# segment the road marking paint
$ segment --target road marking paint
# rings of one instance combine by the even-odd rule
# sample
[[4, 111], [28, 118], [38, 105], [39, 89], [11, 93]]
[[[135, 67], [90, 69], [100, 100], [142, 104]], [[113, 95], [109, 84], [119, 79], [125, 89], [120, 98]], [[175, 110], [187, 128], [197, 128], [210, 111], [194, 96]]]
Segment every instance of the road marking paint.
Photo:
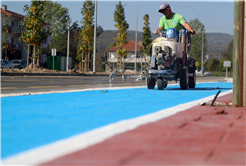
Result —
[[34, 86], [30, 87], [27, 88], [49, 88], [60, 87], [62, 86]]
[[19, 89], [16, 87], [1, 87], [1, 89]]
[[54, 93], [63, 93], [78, 92], [86, 91], [99, 90], [112, 89], [110, 90], [119, 89], [125, 89], [140, 88], [147, 87], [145, 86], [137, 86], [133, 87], [135, 86], [119, 87], [115, 86], [115, 87], [109, 85], [108, 87], [94, 88], [80, 89], [74, 90], [58, 91], [43, 92], [27, 93], [20, 93], [22, 94], [18, 93], [6, 94], [1, 94], [0, 97], [5, 97], [18, 96], [33, 95], [51, 94]]
[[[111, 124], [102, 127], [65, 139], [61, 140], [36, 148], [26, 151], [10, 157], [8, 157], [2, 160], [2, 165], [36, 165], [48, 162], [62, 156], [84, 149], [97, 143], [99, 143], [118, 134], [120, 134], [130, 130], [132, 130], [142, 125], [149, 123], [155, 122], [164, 118], [166, 118], [177, 113], [188, 109], [194, 106], [200, 105], [205, 102], [212, 100], [214, 97], [214, 95], [208, 97], [187, 103], [178, 105], [173, 107], [161, 110], [157, 112], [135, 118], [124, 120]], [[219, 94], [223, 96], [233, 92], [230, 90]], [[67, 148], [60, 148], [65, 147]]]
[[104, 86], [109, 86], [109, 84], [99, 84], [97, 85]]
[[41, 81], [39, 80], [1, 80], [4, 81]]
[[85, 86], [92, 86], [90, 85], [68, 85], [68, 87], [72, 87]]

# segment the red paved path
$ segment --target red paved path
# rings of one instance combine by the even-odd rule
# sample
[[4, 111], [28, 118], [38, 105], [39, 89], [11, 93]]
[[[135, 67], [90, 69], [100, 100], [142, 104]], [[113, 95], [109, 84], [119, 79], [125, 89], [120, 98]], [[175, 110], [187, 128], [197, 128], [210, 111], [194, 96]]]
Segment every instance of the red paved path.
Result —
[[[141, 126], [133, 130], [115, 136], [107, 140], [85, 149], [59, 158], [42, 165], [129, 165], [208, 165], [245, 165], [245, 117], [246, 107], [220, 107], [196, 106], [194, 107], [159, 121]], [[230, 103], [232, 98], [232, 93], [223, 97], [219, 97], [216, 101]]]

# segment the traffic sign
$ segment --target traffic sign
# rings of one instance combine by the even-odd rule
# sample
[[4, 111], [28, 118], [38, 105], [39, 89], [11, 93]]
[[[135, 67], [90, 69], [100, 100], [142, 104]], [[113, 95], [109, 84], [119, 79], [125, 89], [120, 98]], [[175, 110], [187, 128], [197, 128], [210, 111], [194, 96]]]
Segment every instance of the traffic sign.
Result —
[[52, 49], [52, 56], [56, 56], [56, 49]]
[[231, 61], [223, 61], [223, 66], [226, 67], [231, 67]]
[[196, 61], [195, 66], [199, 66], [199, 62], [197, 62]]

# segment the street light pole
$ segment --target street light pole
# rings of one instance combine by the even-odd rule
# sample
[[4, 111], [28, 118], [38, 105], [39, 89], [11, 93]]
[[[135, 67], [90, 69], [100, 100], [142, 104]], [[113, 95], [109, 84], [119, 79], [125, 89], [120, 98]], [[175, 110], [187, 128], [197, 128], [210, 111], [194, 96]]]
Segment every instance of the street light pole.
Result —
[[134, 67], [135, 67], [134, 71], [136, 74], [137, 62], [137, 38], [138, 24], [138, 4], [125, 4], [126, 6], [135, 5], [136, 5], [136, 25], [135, 40], [135, 63]]
[[203, 41], [204, 31], [202, 31], [202, 51], [201, 64], [201, 70], [203, 76]]
[[67, 60], [66, 71], [68, 71], [69, 67], [69, 43], [70, 29], [70, 20], [68, 23], [68, 36], [67, 49]]
[[96, 13], [94, 14], [95, 16], [94, 32], [94, 43], [93, 58], [93, 72], [95, 75], [96, 69], [96, 34], [97, 30], [96, 32], [97, 26], [97, 0], [95, 0], [95, 11], [94, 12]]

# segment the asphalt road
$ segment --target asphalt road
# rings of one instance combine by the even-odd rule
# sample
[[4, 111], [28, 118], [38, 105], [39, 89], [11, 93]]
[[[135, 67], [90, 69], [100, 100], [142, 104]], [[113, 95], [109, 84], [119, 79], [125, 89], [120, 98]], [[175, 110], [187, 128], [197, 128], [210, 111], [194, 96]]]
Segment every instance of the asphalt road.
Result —
[[[15, 94], [28, 93], [49, 92], [53, 91], [55, 92], [59, 91], [76, 90], [92, 88], [105, 88], [109, 87], [109, 76], [1, 76], [1, 94]], [[121, 76], [117, 76], [112, 82], [111, 87], [144, 86], [146, 85], [145, 81], [140, 81], [136, 82], [134, 78], [127, 78], [126, 81], [123, 81]], [[225, 81], [225, 77], [212, 77], [197, 77], [197, 83], [202, 82], [221, 82]], [[173, 81], [168, 84], [177, 84]]]

